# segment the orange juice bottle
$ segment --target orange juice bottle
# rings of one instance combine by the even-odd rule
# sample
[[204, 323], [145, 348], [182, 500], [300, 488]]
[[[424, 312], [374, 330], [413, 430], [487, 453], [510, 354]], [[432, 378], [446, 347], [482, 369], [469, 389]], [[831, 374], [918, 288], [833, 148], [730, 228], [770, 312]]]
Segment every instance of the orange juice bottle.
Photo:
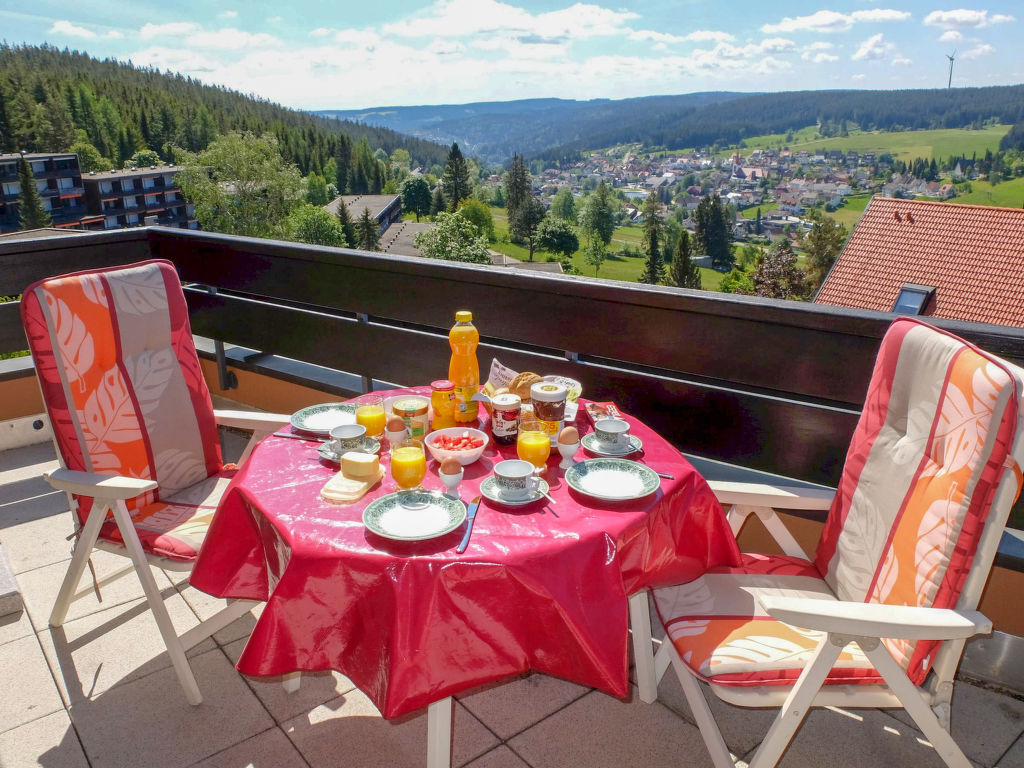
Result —
[[463, 310], [456, 312], [456, 323], [450, 331], [449, 338], [452, 354], [450, 362], [448, 379], [455, 384], [455, 411], [454, 418], [457, 423], [468, 423], [477, 420], [479, 403], [471, 399], [479, 390], [479, 368], [476, 353], [479, 342], [479, 332], [472, 323], [472, 312]]

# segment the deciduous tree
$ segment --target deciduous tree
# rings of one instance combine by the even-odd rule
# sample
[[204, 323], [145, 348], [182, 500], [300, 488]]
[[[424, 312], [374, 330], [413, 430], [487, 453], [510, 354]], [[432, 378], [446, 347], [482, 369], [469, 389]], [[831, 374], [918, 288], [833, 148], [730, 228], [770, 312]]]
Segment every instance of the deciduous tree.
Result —
[[767, 253], [762, 256], [754, 270], [752, 278], [755, 293], [760, 296], [782, 299], [803, 299], [806, 292], [806, 274], [797, 264], [797, 259], [788, 238], [777, 238]]
[[310, 173], [305, 181], [306, 185], [306, 201], [311, 204], [319, 206], [325, 205], [329, 202], [327, 182], [325, 177], [315, 173]]
[[459, 204], [458, 211], [461, 215], [472, 223], [486, 240], [493, 241], [495, 237], [493, 219], [490, 209], [486, 204], [474, 198], [466, 198]]
[[415, 236], [414, 243], [423, 257], [473, 263], [490, 264], [486, 240], [480, 235], [475, 226], [460, 213], [448, 213], [443, 211], [437, 214], [434, 227]]
[[575, 200], [571, 190], [567, 187], [560, 187], [552, 201], [550, 212], [553, 216], [573, 224], [577, 222], [577, 216]]
[[615, 216], [618, 205], [613, 199], [609, 189], [603, 182], [584, 201], [580, 217], [581, 226], [585, 231], [596, 233], [606, 247], [610, 242], [615, 228]]
[[605, 245], [597, 233], [590, 233], [588, 240], [583, 252], [584, 260], [587, 264], [595, 268], [595, 276], [597, 276], [602, 265], [607, 257], [607, 251]]
[[332, 215], [321, 206], [309, 203], [303, 203], [294, 209], [288, 216], [285, 226], [285, 232], [291, 240], [313, 244], [338, 247], [344, 247], [350, 245], [336, 217]]
[[821, 285], [837, 259], [846, 241], [848, 234], [846, 227], [813, 208], [808, 217], [813, 221], [811, 228], [801, 240], [801, 246], [806, 250], [809, 267], [807, 276], [808, 288], [813, 291]]
[[536, 238], [537, 248], [563, 257], [567, 259], [579, 249], [579, 239], [573, 227], [566, 221], [557, 217], [545, 216], [537, 227]]
[[95, 171], [98, 172], [107, 171], [111, 169], [113, 161], [108, 158], [104, 158], [96, 147], [85, 141], [78, 141], [72, 144], [69, 151], [78, 154], [80, 169], [86, 173]]
[[414, 177], [404, 180], [401, 190], [403, 211], [415, 213], [417, 223], [422, 215], [429, 215], [431, 208], [431, 195], [429, 186], [423, 177]]

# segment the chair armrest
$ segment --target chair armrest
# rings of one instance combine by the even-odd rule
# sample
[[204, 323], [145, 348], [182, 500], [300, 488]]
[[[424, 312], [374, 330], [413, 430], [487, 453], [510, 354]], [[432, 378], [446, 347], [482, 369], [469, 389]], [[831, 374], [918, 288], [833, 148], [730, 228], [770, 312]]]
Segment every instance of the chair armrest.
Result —
[[214, 410], [214, 414], [217, 425], [246, 430], [253, 430], [271, 431], [290, 423], [290, 415], [268, 413], [253, 411], [227, 410]]
[[907, 606], [758, 595], [758, 601], [772, 617], [791, 625], [803, 628], [847, 635], [882, 638], [946, 640], [971, 637], [976, 634], [986, 634], [992, 630], [992, 622], [980, 612]]
[[148, 491], [155, 490], [158, 486], [157, 481], [114, 475], [107, 475], [59, 468], [43, 475], [44, 479], [55, 489], [106, 501], [113, 501], [130, 499]]
[[708, 484], [722, 505], [738, 505], [754, 507], [808, 510], [829, 510], [835, 493], [833, 489], [713, 480], [709, 480]]

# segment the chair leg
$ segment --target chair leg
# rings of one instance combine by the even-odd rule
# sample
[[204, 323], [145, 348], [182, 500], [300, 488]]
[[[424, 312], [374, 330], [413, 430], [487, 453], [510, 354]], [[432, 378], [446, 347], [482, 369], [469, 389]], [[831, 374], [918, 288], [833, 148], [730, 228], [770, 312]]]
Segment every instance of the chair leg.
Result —
[[50, 626], [59, 627], [63, 624], [81, 578], [107, 512], [111, 508], [107, 505], [95, 501], [73, 550], [72, 559], [60, 588], [49, 619]]
[[928, 705], [918, 690], [906, 675], [905, 671], [897, 664], [883, 644], [879, 643], [877, 647], [865, 653], [875, 668], [883, 677], [891, 690], [895, 694], [942, 759], [951, 768], [969, 768], [970, 762]]
[[202, 703], [202, 696], [185, 654], [184, 647], [176, 633], [142, 547], [126, 506], [123, 501], [118, 501], [114, 507], [114, 516], [126, 548], [133, 562], [148, 603], [153, 614], [166, 647], [173, 667], [189, 704], [196, 705]]
[[666, 639], [661, 648], [666, 648], [696, 723], [701, 733], [715, 768], [734, 768], [735, 762], [726, 744], [698, 682], [690, 670], [681, 659], [670, 640]]
[[427, 768], [451, 768], [454, 700], [450, 697], [432, 703], [428, 706], [427, 721]]
[[750, 763], [748, 768], [770, 768], [776, 765], [796, 732], [802, 723], [814, 699], [844, 647], [842, 643], [833, 643], [830, 634], [817, 648], [790, 692]]
[[629, 597], [630, 624], [639, 697], [644, 703], [652, 703], [657, 700], [658, 678], [655, 673], [654, 654], [653, 650], [648, 595], [645, 589]]
[[294, 672], [283, 675], [282, 686], [287, 693], [291, 694], [297, 692], [301, 685], [302, 672]]

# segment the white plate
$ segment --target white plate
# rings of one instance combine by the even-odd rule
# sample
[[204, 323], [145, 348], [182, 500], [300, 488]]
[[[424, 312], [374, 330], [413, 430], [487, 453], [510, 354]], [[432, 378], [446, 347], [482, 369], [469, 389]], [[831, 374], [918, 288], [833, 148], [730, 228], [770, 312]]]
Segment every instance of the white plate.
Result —
[[293, 429], [301, 433], [328, 437], [332, 428], [345, 424], [355, 424], [355, 403], [343, 403], [337, 402], [310, 406], [302, 409], [293, 414], [290, 419]]
[[549, 489], [548, 483], [542, 478], [539, 485], [539, 492], [535, 492], [532, 496], [524, 499], [514, 500], [510, 500], [501, 496], [497, 488], [496, 479], [493, 475], [486, 478], [482, 483], [480, 487], [480, 493], [490, 501], [503, 505], [510, 506], [520, 506], [532, 503], [544, 498], [542, 493], [548, 493]]
[[612, 501], [633, 500], [642, 498], [656, 491], [660, 486], [660, 479], [656, 473], [648, 467], [633, 461], [615, 458], [598, 458], [584, 461], [574, 465], [566, 471], [565, 478], [570, 487], [581, 493], [601, 500]]
[[629, 435], [629, 445], [625, 446], [613, 448], [600, 441], [595, 433], [591, 432], [583, 436], [581, 439], [582, 446], [589, 452], [598, 456], [616, 457], [620, 456], [624, 456], [641, 451], [643, 447], [642, 441], [637, 437], [633, 435]]
[[[436, 492], [424, 491], [414, 491], [407, 495], [393, 493], [377, 499], [370, 503], [363, 512], [363, 522], [367, 529], [380, 536], [394, 540], [407, 541], [416, 541], [432, 539], [450, 533], [460, 526], [466, 518], [466, 506], [460, 501]], [[403, 506], [403, 500], [416, 508]]]

